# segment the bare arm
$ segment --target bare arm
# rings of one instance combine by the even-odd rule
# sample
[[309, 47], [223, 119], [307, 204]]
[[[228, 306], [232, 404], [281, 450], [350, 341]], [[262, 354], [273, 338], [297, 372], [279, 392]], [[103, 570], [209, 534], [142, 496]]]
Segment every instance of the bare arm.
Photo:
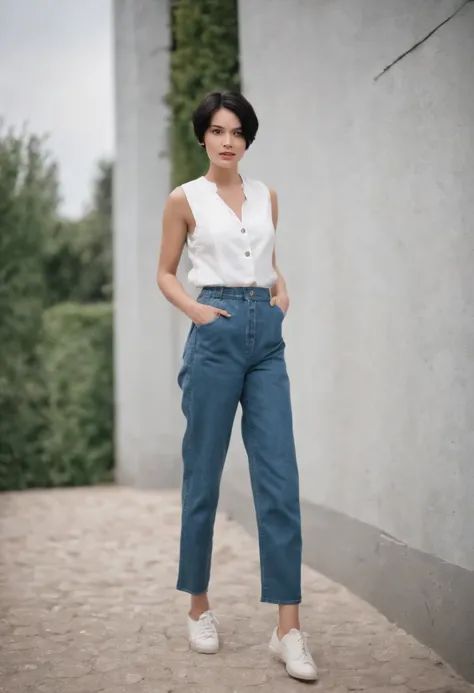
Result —
[[165, 297], [175, 306], [190, 317], [195, 302], [187, 293], [176, 275], [187, 235], [187, 227], [185, 209], [186, 202], [184, 193], [178, 187], [169, 196], [164, 209], [162, 221], [162, 235], [157, 277], [158, 286]]
[[181, 188], [176, 188], [169, 196], [163, 213], [162, 226], [162, 236], [157, 275], [157, 283], [162, 293], [170, 302], [184, 313], [194, 322], [199, 325], [209, 322], [219, 314], [229, 317], [227, 311], [201, 304], [187, 294], [183, 286], [176, 275], [187, 235], [187, 199]]
[[[277, 303], [284, 310], [285, 314], [289, 305], [289, 302], [285, 280], [278, 267], [276, 259], [276, 253], [274, 249], [272, 259], [274, 268], [277, 275], [277, 280], [272, 289], [273, 303]], [[270, 191], [273, 224], [276, 232], [278, 221], [278, 199], [275, 190], [271, 189]]]

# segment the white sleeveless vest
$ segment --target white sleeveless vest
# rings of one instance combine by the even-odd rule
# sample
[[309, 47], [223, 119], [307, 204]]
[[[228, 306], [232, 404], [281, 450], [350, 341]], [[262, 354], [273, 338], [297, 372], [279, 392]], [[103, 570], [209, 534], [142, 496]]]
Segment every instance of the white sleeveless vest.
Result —
[[230, 287], [255, 286], [270, 288], [276, 283], [277, 276], [272, 263], [272, 256], [275, 244], [275, 231], [272, 219], [271, 200], [269, 190], [263, 183], [242, 177], [245, 199], [242, 210], [242, 222], [219, 195], [216, 184], [203, 177], [187, 182], [181, 186], [185, 193], [196, 223], [196, 227], [193, 233], [188, 235], [187, 243], [188, 253], [192, 266], [188, 280], [197, 287], [210, 286], [226, 286]]

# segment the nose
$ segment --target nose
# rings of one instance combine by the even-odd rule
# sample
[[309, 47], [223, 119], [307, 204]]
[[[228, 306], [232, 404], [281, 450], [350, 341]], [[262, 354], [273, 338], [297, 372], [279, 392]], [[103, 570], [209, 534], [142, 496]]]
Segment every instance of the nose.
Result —
[[226, 133], [223, 145], [226, 148], [230, 148], [232, 145], [231, 141], [231, 137], [230, 133]]

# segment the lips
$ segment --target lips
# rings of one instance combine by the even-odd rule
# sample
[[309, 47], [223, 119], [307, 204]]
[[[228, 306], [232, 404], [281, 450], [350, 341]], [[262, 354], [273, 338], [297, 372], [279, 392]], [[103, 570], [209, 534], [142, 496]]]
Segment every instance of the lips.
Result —
[[227, 158], [231, 158], [235, 156], [235, 154], [230, 152], [222, 152], [221, 151], [220, 156]]

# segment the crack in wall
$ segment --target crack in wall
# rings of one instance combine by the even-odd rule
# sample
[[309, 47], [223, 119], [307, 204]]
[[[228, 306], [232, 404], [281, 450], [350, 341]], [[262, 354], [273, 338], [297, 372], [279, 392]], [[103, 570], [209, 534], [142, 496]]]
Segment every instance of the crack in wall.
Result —
[[379, 74], [374, 77], [374, 81], [376, 81], [396, 64], [409, 54], [416, 50], [420, 46], [424, 43], [436, 32], [443, 26], [451, 20], [466, 7], [469, 3], [474, 1], [474, 0], [465, 0], [462, 5], [449, 16], [442, 22], [438, 25], [423, 38], [385, 67]]

